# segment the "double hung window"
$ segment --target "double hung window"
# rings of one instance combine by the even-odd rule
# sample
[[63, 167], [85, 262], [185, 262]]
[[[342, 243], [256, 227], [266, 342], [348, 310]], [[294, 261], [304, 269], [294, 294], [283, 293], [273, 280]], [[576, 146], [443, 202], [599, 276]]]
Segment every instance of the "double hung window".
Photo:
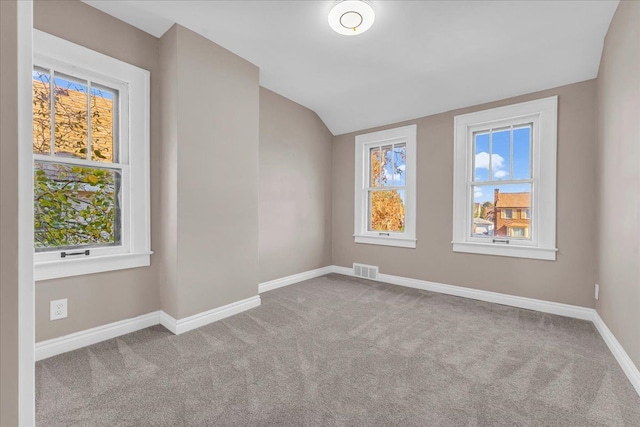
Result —
[[454, 224], [453, 251], [554, 260], [556, 256], [555, 242], [557, 97], [543, 99], [459, 116], [455, 117], [454, 180]]
[[149, 237], [149, 72], [39, 31], [34, 31], [33, 104], [34, 212], [34, 243], [37, 280], [149, 265], [150, 244]]
[[356, 243], [364, 243], [415, 248], [416, 244], [415, 232], [416, 170], [416, 125], [405, 126], [405, 127], [381, 131], [357, 136], [356, 141], [354, 239]]

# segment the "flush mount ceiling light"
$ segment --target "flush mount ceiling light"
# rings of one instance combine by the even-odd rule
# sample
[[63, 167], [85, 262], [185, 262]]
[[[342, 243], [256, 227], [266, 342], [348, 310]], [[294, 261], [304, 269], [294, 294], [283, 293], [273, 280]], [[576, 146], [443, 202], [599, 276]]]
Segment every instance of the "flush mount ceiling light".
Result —
[[375, 18], [375, 14], [373, 9], [369, 2], [365, 0], [342, 0], [336, 2], [332, 8], [328, 16], [328, 22], [332, 29], [338, 33], [344, 35], [356, 35], [361, 34], [368, 30], [374, 22]]

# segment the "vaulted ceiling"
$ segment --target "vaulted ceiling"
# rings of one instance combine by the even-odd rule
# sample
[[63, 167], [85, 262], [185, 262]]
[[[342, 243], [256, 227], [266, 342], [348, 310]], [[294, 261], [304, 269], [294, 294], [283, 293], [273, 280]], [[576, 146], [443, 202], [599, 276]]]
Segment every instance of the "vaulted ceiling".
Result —
[[327, 22], [327, 15], [334, 1], [165, 1], [132, 0], [116, 1], [84, 0], [89, 4], [158, 37], [176, 23], [195, 31], [258, 66], [261, 85], [316, 111], [334, 135], [414, 118], [595, 78], [597, 74], [605, 36], [618, 1], [372, 1], [377, 20], [369, 31], [357, 37], [342, 36], [332, 31]]

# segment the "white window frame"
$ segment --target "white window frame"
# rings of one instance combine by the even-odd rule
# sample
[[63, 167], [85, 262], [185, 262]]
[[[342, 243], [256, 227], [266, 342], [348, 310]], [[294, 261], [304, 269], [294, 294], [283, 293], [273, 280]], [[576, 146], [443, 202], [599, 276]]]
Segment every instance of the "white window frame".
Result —
[[[556, 173], [557, 151], [557, 96], [456, 116], [454, 120], [454, 144], [453, 251], [469, 253], [548, 260], [556, 260]], [[532, 175], [530, 180], [532, 191], [531, 197], [530, 240], [474, 237], [470, 231], [473, 205], [472, 184], [484, 184], [479, 182], [473, 182], [473, 134], [485, 129], [519, 125], [532, 122]], [[489, 185], [494, 184], [501, 185], [492, 181], [488, 181]]]
[[[79, 257], [60, 257], [63, 251], [83, 251], [82, 247], [75, 250], [62, 249], [54, 251], [38, 252], [34, 254], [35, 280], [43, 280], [146, 266], [150, 265], [150, 181], [149, 135], [150, 130], [150, 72], [38, 30], [34, 30], [34, 66], [52, 69], [74, 77], [90, 80], [119, 90], [119, 160], [118, 169], [122, 171], [121, 181], [122, 219], [122, 244], [118, 246], [90, 248], [90, 255]], [[73, 163], [110, 169], [110, 163], [64, 158], [64, 163]], [[55, 160], [53, 156], [34, 155], [34, 160]]]
[[[417, 127], [416, 124], [355, 136], [355, 164], [354, 219], [354, 242], [359, 243], [411, 248], [416, 248], [416, 149]], [[405, 227], [404, 232], [380, 232], [368, 230], [369, 205], [368, 200], [369, 178], [370, 171], [369, 148], [373, 146], [406, 143], [405, 180]]]

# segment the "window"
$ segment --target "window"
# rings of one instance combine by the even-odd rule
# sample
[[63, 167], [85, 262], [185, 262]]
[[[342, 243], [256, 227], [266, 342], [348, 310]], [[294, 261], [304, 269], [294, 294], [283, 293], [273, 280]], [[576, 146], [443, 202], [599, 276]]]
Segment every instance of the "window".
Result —
[[[557, 115], [557, 96], [459, 116], [455, 117], [454, 166], [454, 225], [453, 251], [552, 260], [556, 258], [555, 238]], [[492, 226], [478, 227], [481, 222]]]
[[415, 248], [416, 244], [415, 208], [416, 200], [416, 124], [403, 127], [356, 136], [355, 145], [356, 154], [355, 171], [355, 198], [354, 239], [355, 243], [362, 243]]
[[528, 228], [526, 227], [514, 226], [509, 226], [508, 229], [508, 236], [513, 237], [528, 238]]
[[513, 219], [513, 210], [511, 209], [505, 209], [501, 211], [501, 218], [504, 219]]
[[150, 246], [149, 221], [149, 72], [39, 31], [34, 31], [33, 108], [34, 212], [35, 278], [39, 280], [149, 265]]

